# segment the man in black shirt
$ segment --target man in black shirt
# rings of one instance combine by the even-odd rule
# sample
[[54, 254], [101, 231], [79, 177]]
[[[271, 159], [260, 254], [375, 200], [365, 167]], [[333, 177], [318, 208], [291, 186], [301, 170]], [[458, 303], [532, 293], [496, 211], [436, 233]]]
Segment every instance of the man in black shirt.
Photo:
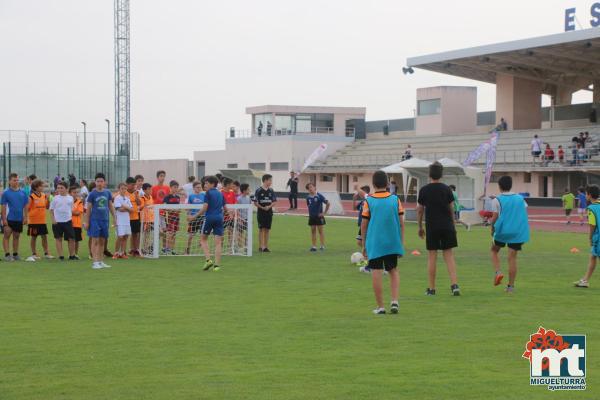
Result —
[[289, 198], [290, 210], [295, 209], [297, 209], [298, 187], [299, 178], [296, 175], [294, 171], [290, 171], [290, 179], [287, 181], [286, 188], [289, 187], [290, 189], [289, 195], [288, 198]]
[[[437, 252], [442, 249], [444, 259], [446, 263], [451, 282], [451, 293], [456, 296], [460, 295], [460, 290], [457, 281], [455, 261], [452, 248], [457, 247], [457, 240], [454, 219], [454, 200], [452, 190], [446, 185], [440, 182], [443, 172], [443, 167], [439, 162], [435, 162], [429, 166], [429, 175], [431, 182], [420, 189], [418, 196], [417, 218], [419, 229], [418, 235], [422, 239], [426, 237], [426, 245], [428, 252], [428, 263], [429, 285], [425, 295], [435, 295], [435, 287]], [[423, 227], [423, 215], [425, 215], [425, 231]]]
[[269, 235], [272, 223], [273, 211], [273, 205], [276, 201], [275, 193], [271, 187], [272, 183], [272, 175], [266, 174], [262, 176], [262, 186], [255, 191], [254, 202], [257, 208], [257, 217], [259, 232], [259, 252], [270, 252], [268, 245]]

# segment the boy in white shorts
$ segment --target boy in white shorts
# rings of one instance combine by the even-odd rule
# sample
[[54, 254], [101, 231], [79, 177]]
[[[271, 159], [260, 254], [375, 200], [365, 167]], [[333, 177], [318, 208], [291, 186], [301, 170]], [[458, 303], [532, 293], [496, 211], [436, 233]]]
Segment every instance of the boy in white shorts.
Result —
[[126, 246], [128, 238], [131, 234], [130, 213], [133, 207], [127, 189], [127, 185], [121, 182], [118, 186], [119, 193], [114, 200], [114, 207], [116, 211], [116, 225], [117, 237], [115, 252], [112, 259], [127, 259], [126, 250]]

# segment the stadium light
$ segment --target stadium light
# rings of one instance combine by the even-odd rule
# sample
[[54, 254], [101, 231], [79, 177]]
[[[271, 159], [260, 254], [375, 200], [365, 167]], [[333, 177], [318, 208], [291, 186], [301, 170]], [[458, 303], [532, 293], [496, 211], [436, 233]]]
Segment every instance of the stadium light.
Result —
[[402, 71], [405, 75], [409, 74], [413, 74], [414, 73], [414, 69], [411, 67], [404, 67], [403, 66]]

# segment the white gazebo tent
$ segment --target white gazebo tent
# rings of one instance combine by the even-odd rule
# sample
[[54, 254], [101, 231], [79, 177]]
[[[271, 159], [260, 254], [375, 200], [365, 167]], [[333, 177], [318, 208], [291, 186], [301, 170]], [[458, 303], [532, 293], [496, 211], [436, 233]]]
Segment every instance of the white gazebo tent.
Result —
[[[446, 158], [438, 160], [444, 166], [444, 173], [442, 181], [449, 185], [456, 185], [459, 201], [467, 210], [461, 211], [461, 219], [468, 224], [473, 224], [481, 222], [479, 214], [482, 203], [478, 200], [483, 194], [483, 187], [484, 177], [481, 169], [473, 167], [464, 167], [458, 162], [454, 160]], [[384, 172], [391, 173], [402, 174], [405, 198], [407, 194], [408, 184], [411, 178], [417, 178], [417, 190], [428, 183], [428, 176], [430, 161], [416, 158], [411, 159], [396, 163], [382, 169]]]

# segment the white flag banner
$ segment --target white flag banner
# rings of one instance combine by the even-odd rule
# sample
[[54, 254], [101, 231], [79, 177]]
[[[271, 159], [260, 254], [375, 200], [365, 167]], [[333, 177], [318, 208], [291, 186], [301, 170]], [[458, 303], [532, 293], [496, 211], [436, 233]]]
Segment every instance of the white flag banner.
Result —
[[321, 144], [307, 157], [303, 166], [300, 172], [302, 173], [303, 171], [320, 158], [327, 149], [328, 148], [327, 144]]

